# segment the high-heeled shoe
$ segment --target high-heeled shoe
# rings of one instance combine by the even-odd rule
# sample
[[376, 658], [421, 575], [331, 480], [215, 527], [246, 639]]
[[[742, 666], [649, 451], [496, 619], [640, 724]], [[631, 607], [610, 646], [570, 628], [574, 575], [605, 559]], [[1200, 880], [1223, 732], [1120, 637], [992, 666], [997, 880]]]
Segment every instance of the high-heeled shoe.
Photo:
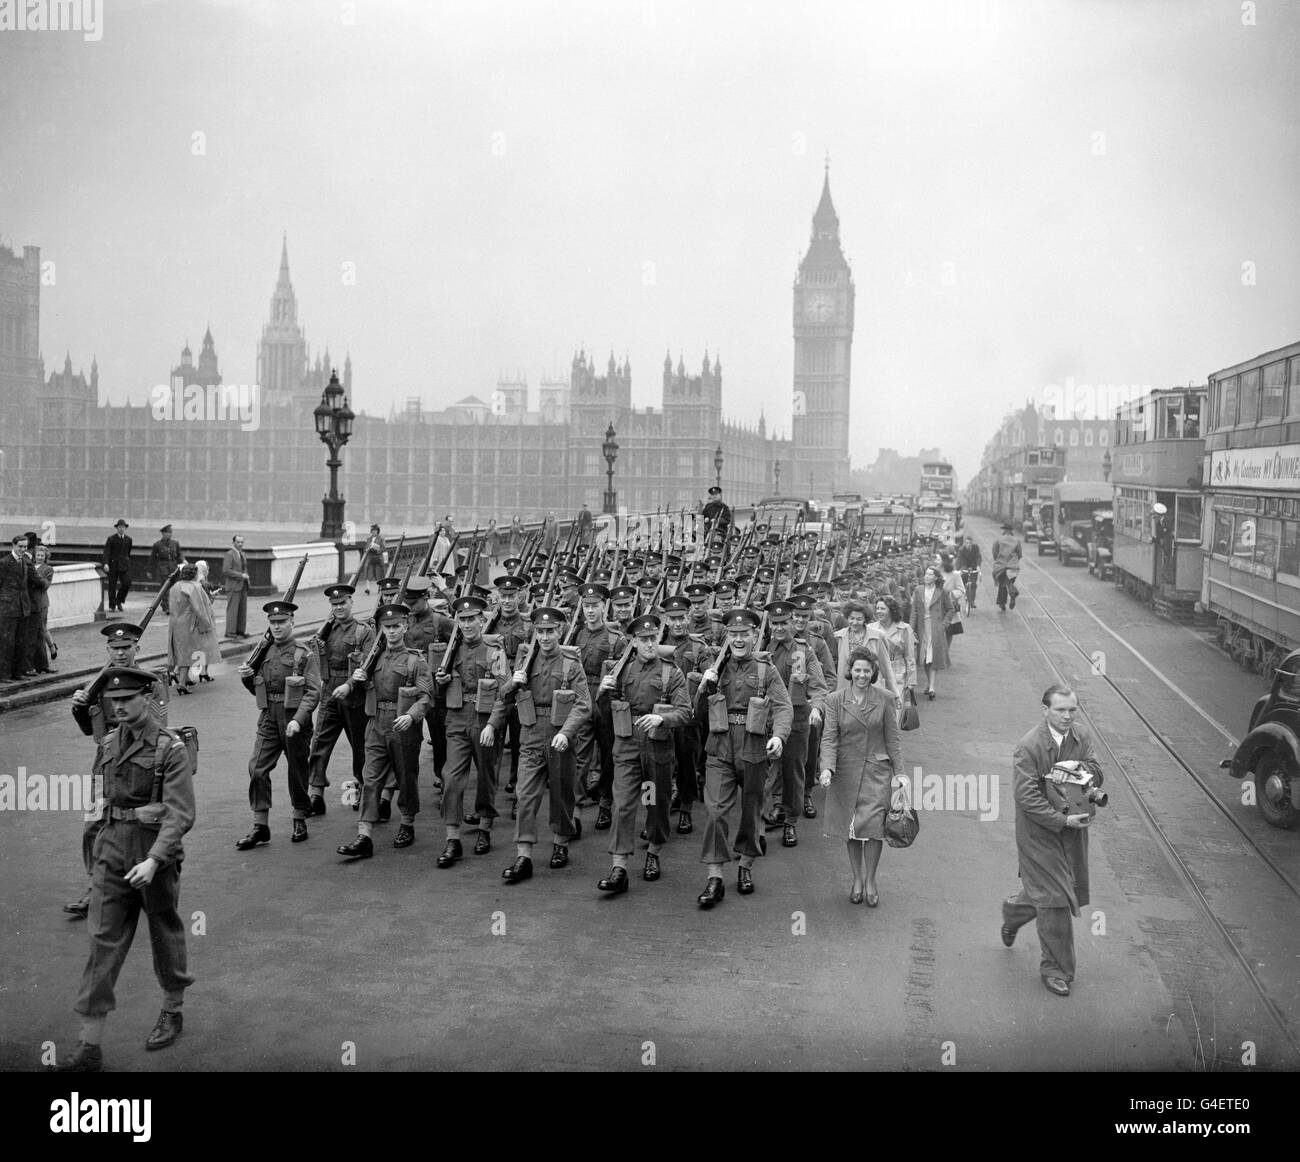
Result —
[[863, 903], [864, 897], [864, 892], [860, 889], [854, 889], [851, 893], [849, 898], [851, 903], [855, 905]]
[[867, 907], [872, 908], [876, 908], [879, 903], [879, 896], [878, 892], [865, 893], [865, 902]]
[[212, 677], [205, 673], [200, 675], [200, 681], [209, 682], [213, 682], [214, 680]]
[[932, 701], [935, 699], [936, 695], [935, 691], [931, 689], [925, 692], [928, 699]]
[[188, 696], [191, 692], [188, 685], [177, 683], [177, 691], [180, 696]]

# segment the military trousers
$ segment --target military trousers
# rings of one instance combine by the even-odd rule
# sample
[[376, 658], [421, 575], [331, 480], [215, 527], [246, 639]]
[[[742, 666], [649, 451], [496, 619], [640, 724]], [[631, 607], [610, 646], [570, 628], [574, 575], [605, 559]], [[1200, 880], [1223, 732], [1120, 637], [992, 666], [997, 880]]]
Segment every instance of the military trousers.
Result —
[[286, 757], [290, 798], [293, 819], [306, 819], [310, 809], [308, 790], [308, 763], [312, 738], [310, 722], [290, 738], [285, 732], [286, 724], [294, 718], [291, 712], [287, 714], [283, 703], [271, 702], [260, 712], [252, 757], [248, 766], [250, 780], [249, 793], [250, 806], [254, 812], [270, 811], [272, 804], [272, 790], [271, 775], [282, 753]]
[[765, 786], [764, 807], [769, 815], [778, 806], [783, 807], [787, 817], [792, 822], [801, 812], [805, 790], [810, 728], [809, 724], [810, 706], [794, 707], [792, 728], [779, 759], [770, 761], [768, 774]]
[[481, 829], [490, 830], [498, 813], [495, 803], [497, 788], [497, 748], [482, 746], [479, 741], [483, 727], [488, 724], [489, 714], [479, 714], [471, 703], [459, 709], [448, 708], [446, 712], [446, 733], [447, 755], [443, 776], [442, 819], [449, 825], [461, 825], [471, 762], [477, 769], [475, 800], [475, 813], [479, 816]]
[[[332, 753], [341, 734], [345, 734], [350, 747], [353, 779], [360, 785], [362, 781], [365, 756], [365, 737], [368, 718], [362, 705], [350, 706], [344, 701], [323, 692], [317, 715], [309, 755], [309, 788], [322, 790], [330, 785], [327, 772]], [[327, 681], [334, 681], [335, 676], [331, 675]], [[342, 678], [335, 685], [341, 684]]]
[[739, 800], [740, 816], [734, 848], [737, 855], [755, 857], [761, 854], [757, 839], [762, 834], [761, 813], [768, 761], [748, 762], [740, 758], [747, 739], [744, 724], [731, 724], [722, 739], [721, 754], [709, 754], [706, 759], [704, 802], [707, 814], [704, 830], [701, 863], [726, 863], [732, 858], [728, 847], [730, 813]]
[[598, 799], [601, 807], [611, 807], [614, 770], [614, 740], [612, 716], [607, 699], [593, 700], [593, 714], [581, 723], [574, 742], [578, 785], [586, 796]]
[[134, 821], [109, 820], [96, 832], [91, 900], [88, 921], [90, 951], [73, 1009], [86, 1017], [103, 1017], [115, 1008], [115, 985], [135, 935], [141, 909], [146, 912], [156, 978], [164, 993], [179, 994], [195, 981], [187, 968], [185, 925], [178, 912], [180, 864], [171, 864], [157, 869], [151, 882], [143, 889], [133, 888], [124, 877], [131, 868], [146, 859], [158, 831]]
[[369, 720], [366, 729], [360, 822], [372, 824], [379, 822], [379, 795], [388, 782], [395, 780], [397, 789], [397, 808], [402, 818], [413, 820], [420, 810], [418, 782], [421, 735], [418, 724], [413, 723], [406, 731], [397, 731], [393, 725], [398, 715], [395, 709], [380, 709]]
[[699, 798], [699, 772], [702, 768], [702, 748], [698, 726], [693, 722], [687, 726], [674, 728], [672, 732], [675, 762], [676, 784], [682, 810], [690, 811]]
[[538, 830], [537, 819], [543, 797], [549, 792], [549, 824], [556, 843], [566, 843], [576, 832], [574, 817], [576, 762], [572, 743], [563, 753], [551, 747], [550, 742], [557, 732], [555, 727], [538, 725], [523, 728], [516, 794], [516, 815], [515, 842], [537, 842]]
[[638, 809], [643, 799], [647, 800], [647, 838], [650, 843], [661, 845], [668, 841], [673, 767], [673, 747], [671, 739], [651, 740], [645, 731], [634, 726], [632, 738], [616, 738], [614, 742], [614, 772], [612, 790], [612, 823], [609, 851], [613, 855], [630, 855], [634, 852]]

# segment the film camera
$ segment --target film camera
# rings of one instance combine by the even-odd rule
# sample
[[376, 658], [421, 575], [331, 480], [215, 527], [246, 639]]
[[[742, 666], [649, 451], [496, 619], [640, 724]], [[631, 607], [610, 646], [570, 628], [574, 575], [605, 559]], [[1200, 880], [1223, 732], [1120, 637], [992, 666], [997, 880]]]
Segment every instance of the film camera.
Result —
[[1077, 760], [1065, 760], [1055, 764], [1052, 769], [1053, 775], [1061, 776], [1060, 781], [1056, 781], [1050, 776], [1043, 779], [1043, 793], [1053, 808], [1067, 815], [1085, 814], [1094, 818], [1096, 808], [1108, 806], [1108, 794], [1100, 789], [1103, 777], [1098, 765]]

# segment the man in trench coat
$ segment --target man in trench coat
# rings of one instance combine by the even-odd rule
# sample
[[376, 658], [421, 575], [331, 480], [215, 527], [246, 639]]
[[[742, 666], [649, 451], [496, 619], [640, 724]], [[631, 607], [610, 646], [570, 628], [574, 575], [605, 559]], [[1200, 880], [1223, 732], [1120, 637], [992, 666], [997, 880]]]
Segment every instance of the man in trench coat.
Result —
[[1051, 777], [1054, 764], [1072, 759], [1092, 765], [1101, 783], [1092, 740], [1075, 722], [1079, 704], [1072, 688], [1054, 684], [1043, 694], [1044, 721], [1020, 740], [1014, 752], [1014, 797], [1016, 805], [1016, 839], [1022, 888], [1019, 894], [1003, 901], [1001, 939], [1008, 948], [1013, 944], [1018, 929], [1035, 919], [1041, 947], [1040, 973], [1049, 992], [1068, 997], [1076, 966], [1072, 919], [1089, 901], [1088, 846], [1089, 814], [1064, 814], [1053, 807], [1043, 792], [1044, 780]]

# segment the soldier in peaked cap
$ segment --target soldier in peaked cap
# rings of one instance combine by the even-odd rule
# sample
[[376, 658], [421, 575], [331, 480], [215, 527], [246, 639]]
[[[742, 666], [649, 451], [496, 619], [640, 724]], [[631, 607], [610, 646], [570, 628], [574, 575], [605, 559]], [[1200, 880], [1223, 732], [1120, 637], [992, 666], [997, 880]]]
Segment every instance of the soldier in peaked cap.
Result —
[[566, 569], [559, 572], [557, 579], [557, 583], [560, 593], [556, 606], [564, 612], [567, 618], [576, 615], [580, 599], [579, 589], [583, 581], [579, 575], [571, 570]]
[[530, 671], [527, 666], [528, 647], [521, 647], [510, 682], [498, 694], [485, 735], [491, 735], [506, 724], [509, 708], [513, 704], [521, 723], [521, 752], [517, 793], [516, 858], [501, 878], [513, 885], [533, 877], [532, 849], [537, 840], [537, 817], [543, 795], [549, 784], [549, 823], [554, 841], [549, 867], [558, 870], [568, 865], [568, 841], [581, 835], [581, 821], [574, 816], [574, 746], [580, 726], [591, 717], [591, 697], [578, 649], [559, 644], [566, 620], [562, 609], [542, 606], [532, 612], [537, 651]]
[[610, 839], [611, 871], [597, 885], [602, 892], [618, 894], [628, 891], [627, 865], [634, 850], [636, 815], [644, 783], [653, 783], [653, 796], [647, 815], [648, 850], [642, 879], [656, 882], [661, 874], [659, 852], [669, 837], [669, 812], [672, 772], [672, 729], [686, 723], [690, 712], [684, 675], [671, 660], [661, 657], [659, 645], [661, 622], [655, 614], [634, 619], [629, 627], [635, 642], [635, 652], [619, 674], [609, 673], [600, 682], [601, 699], [609, 699], [613, 721], [615, 771], [613, 785], [614, 824]]
[[[71, 700], [71, 710], [74, 720], [83, 734], [92, 736], [98, 743], [113, 727], [112, 702], [101, 695], [99, 703], [92, 703], [87, 688], [75, 690]], [[100, 632], [106, 639], [107, 665], [111, 667], [134, 667], [143, 630], [133, 623], [117, 622], [104, 625]], [[154, 674], [154, 681], [149, 691], [149, 705], [152, 718], [156, 725], [165, 727], [167, 723], [169, 685], [164, 674]], [[82, 854], [88, 878], [93, 875], [93, 850], [95, 839], [104, 823], [103, 811], [92, 811], [83, 828]], [[62, 910], [80, 919], [87, 918], [92, 885], [88, 882], [83, 895], [77, 900], [64, 905]], [[97, 785], [92, 790], [91, 803], [98, 804], [103, 788]]]
[[392, 846], [401, 849], [414, 843], [414, 820], [419, 811], [418, 767], [421, 732], [419, 725], [428, 712], [433, 695], [427, 660], [421, 651], [406, 647], [405, 636], [409, 622], [409, 607], [399, 603], [381, 605], [375, 612], [385, 644], [370, 675], [359, 665], [348, 680], [352, 686], [365, 688], [367, 723], [361, 807], [357, 838], [351, 843], [338, 846], [337, 853], [351, 859], [373, 857], [373, 826], [380, 821], [380, 794], [390, 773], [396, 774], [398, 786], [397, 804], [402, 820]]
[[462, 858], [461, 828], [471, 760], [477, 768], [476, 811], [473, 818], [480, 828], [475, 854], [487, 854], [491, 849], [491, 830], [498, 811], [495, 806], [499, 753], [493, 737], [486, 729], [498, 694], [509, 678], [499, 636], [484, 636], [486, 601], [467, 595], [456, 600], [452, 606], [459, 637], [454, 656], [442, 654], [433, 678], [437, 701], [443, 705], [447, 754], [442, 805], [446, 844], [436, 863], [439, 868], [449, 868]]
[[[450, 639], [453, 623], [451, 618], [432, 609], [430, 605], [432, 582], [427, 576], [412, 576], [401, 595], [401, 602], [410, 608], [410, 621], [405, 638], [407, 648], [416, 649], [428, 656], [429, 646], [435, 642], [446, 642]], [[446, 758], [445, 722], [439, 705], [435, 703], [424, 721], [434, 758], [434, 785], [437, 790], [442, 790], [442, 774]], [[386, 786], [384, 794], [390, 799], [394, 791]]]
[[[690, 633], [691, 598], [678, 595], [667, 598], [663, 604], [664, 616], [668, 630], [664, 643], [673, 650], [673, 660], [686, 677], [688, 701], [693, 699], [704, 671], [712, 664], [717, 652], [706, 636]], [[670, 809], [679, 811], [677, 830], [679, 834], [690, 834], [693, 829], [692, 810], [699, 797], [699, 784], [704, 768], [704, 757], [699, 729], [692, 716], [688, 722], [672, 729], [676, 770], [676, 788]]]
[[329, 784], [327, 769], [334, 748], [341, 732], [346, 734], [352, 756], [352, 776], [359, 788], [362, 781], [367, 717], [364, 708], [364, 692], [349, 686], [350, 675], [373, 643], [376, 630], [353, 616], [354, 587], [348, 584], [335, 584], [325, 588], [324, 593], [330, 603], [330, 619], [308, 643], [316, 648], [318, 666], [322, 677], [322, 691], [308, 762], [309, 816], [322, 815], [327, 811], [323, 792]]
[[255, 696], [259, 713], [253, 753], [249, 761], [249, 799], [254, 819], [252, 831], [234, 844], [240, 852], [270, 841], [269, 814], [272, 804], [271, 773], [283, 752], [286, 759], [293, 820], [292, 842], [301, 842], [308, 838], [305, 820], [312, 809], [308, 791], [308, 767], [312, 730], [312, 716], [321, 695], [320, 668], [316, 652], [293, 638], [295, 603], [276, 599], [263, 605], [273, 642], [257, 672], [245, 662], [237, 669], [244, 686]]
[[710, 612], [710, 599], [714, 590], [712, 585], [703, 581], [696, 581], [685, 586], [684, 592], [689, 602], [689, 633], [707, 636], [712, 634], [713, 628]]
[[613, 727], [607, 700], [599, 700], [599, 683], [614, 658], [623, 650], [626, 640], [620, 630], [609, 624], [605, 610], [611, 592], [602, 583], [588, 582], [580, 590], [582, 622], [573, 641], [580, 654], [593, 705], [592, 715], [580, 725], [575, 745], [575, 759], [579, 801], [589, 798], [598, 802], [597, 829], [607, 830], [612, 820], [613, 752]]
[[[529, 588], [529, 581], [521, 576], [507, 575], [496, 579], [494, 585], [498, 593], [498, 610], [491, 620], [486, 632], [499, 635], [501, 648], [506, 659], [513, 659], [521, 646], [531, 640], [533, 629], [532, 622], [520, 612], [520, 598]], [[498, 732], [497, 750], [498, 762], [503, 749], [510, 752], [510, 768], [506, 791], [513, 793], [516, 788], [520, 749], [520, 725], [516, 714], [512, 708], [506, 730]], [[467, 816], [466, 821], [477, 825], [481, 820], [477, 811], [474, 816]]]
[[57, 1068], [65, 1072], [98, 1072], [102, 1067], [101, 1035], [108, 1015], [115, 1008], [115, 986], [143, 910], [147, 916], [155, 973], [164, 996], [161, 1014], [146, 1041], [146, 1049], [160, 1049], [172, 1044], [181, 1033], [184, 992], [194, 979], [187, 969], [185, 926], [178, 912], [180, 866], [184, 856], [182, 840], [195, 818], [192, 765], [183, 740], [156, 723], [150, 705], [150, 692], [158, 677], [148, 670], [116, 666], [106, 673], [105, 697], [112, 703], [114, 727], [101, 739], [92, 777], [104, 787], [104, 824], [95, 837], [89, 954], [74, 1009], [82, 1017], [80, 1036], [72, 1056]]
[[740, 859], [737, 886], [741, 895], [753, 893], [752, 865], [759, 854], [760, 818], [768, 760], [780, 758], [792, 726], [792, 709], [789, 695], [777, 669], [768, 657], [756, 653], [760, 618], [750, 610], [735, 610], [726, 617], [729, 656], [704, 673], [700, 706], [707, 722], [705, 800], [707, 815], [701, 859], [708, 867], [708, 881], [697, 902], [709, 909], [723, 898], [722, 866], [732, 858], [727, 848], [729, 814], [738, 797], [741, 801], [741, 817], [734, 848]]
[[626, 634], [628, 626], [635, 612], [635, 606], [639, 592], [636, 586], [631, 584], [614, 585], [610, 590], [611, 619], [620, 631]]
[[779, 761], [771, 763], [765, 793], [766, 817], [772, 825], [783, 829], [783, 847], [797, 846], [796, 820], [806, 801], [806, 769], [810, 729], [821, 724], [829, 691], [828, 680], [815, 651], [805, 637], [796, 636], [792, 616], [796, 609], [792, 602], [776, 601], [766, 606], [771, 630], [770, 658], [786, 686], [791, 698], [793, 718], [790, 734]]

